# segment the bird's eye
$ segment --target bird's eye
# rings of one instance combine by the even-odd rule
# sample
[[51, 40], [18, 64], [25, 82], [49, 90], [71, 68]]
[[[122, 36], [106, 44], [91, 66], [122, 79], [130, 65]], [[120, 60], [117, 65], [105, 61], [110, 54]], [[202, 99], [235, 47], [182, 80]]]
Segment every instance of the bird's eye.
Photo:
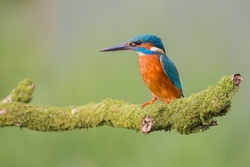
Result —
[[136, 47], [140, 45], [141, 45], [141, 41], [138, 41], [134, 42], [130, 42], [126, 44], [130, 46], [132, 47]]
[[135, 45], [140, 45], [141, 43], [141, 41], [137, 41], [133, 43], [135, 43]]

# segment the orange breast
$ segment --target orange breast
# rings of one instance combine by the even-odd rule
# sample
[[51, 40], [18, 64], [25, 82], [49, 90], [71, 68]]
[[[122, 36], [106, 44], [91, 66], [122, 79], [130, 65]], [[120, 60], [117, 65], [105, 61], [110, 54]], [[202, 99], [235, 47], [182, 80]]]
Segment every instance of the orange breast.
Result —
[[164, 72], [162, 68], [162, 66], [158, 57], [158, 55], [151, 55], [149, 56], [139, 56], [138, 61], [139, 66], [140, 74], [145, 83], [150, 90], [159, 100], [164, 102], [168, 102], [172, 99], [176, 98], [180, 98], [181, 96], [180, 90], [174, 85]]

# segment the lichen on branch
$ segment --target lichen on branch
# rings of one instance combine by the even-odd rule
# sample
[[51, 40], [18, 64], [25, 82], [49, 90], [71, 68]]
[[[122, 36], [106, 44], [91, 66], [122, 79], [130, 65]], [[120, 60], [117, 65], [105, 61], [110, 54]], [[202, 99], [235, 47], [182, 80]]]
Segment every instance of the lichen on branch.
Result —
[[188, 97], [174, 100], [171, 103], [167, 104], [162, 103], [149, 105], [143, 108], [138, 105], [116, 100], [108, 99], [102, 101], [98, 103], [89, 103], [82, 106], [53, 107], [51, 106], [31, 105], [27, 104], [32, 98], [32, 94], [34, 89], [34, 85], [31, 80], [25, 80], [19, 83], [17, 87], [6, 98], [0, 102], [0, 127], [17, 126], [39, 131], [62, 131], [86, 128], [90, 128], [107, 125], [113, 127], [131, 129], [137, 131], [141, 131], [145, 134], [155, 131], [163, 130], [168, 131], [173, 130], [178, 133], [183, 134], [189, 134], [199, 132], [203, 130], [207, 130], [210, 126], [216, 126], [216, 121], [212, 120], [216, 117], [225, 115], [230, 110], [232, 96], [236, 93], [239, 88], [239, 84], [242, 79], [239, 74], [235, 74], [233, 77], [225, 76], [215, 85], [209, 87], [205, 90], [194, 94]]

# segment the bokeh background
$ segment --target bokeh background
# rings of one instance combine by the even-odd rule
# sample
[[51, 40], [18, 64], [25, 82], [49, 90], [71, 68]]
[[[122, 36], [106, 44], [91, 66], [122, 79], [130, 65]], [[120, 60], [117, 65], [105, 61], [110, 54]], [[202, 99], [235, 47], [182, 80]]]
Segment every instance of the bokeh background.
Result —
[[98, 102], [106, 98], [122, 100], [137, 104], [147, 101], [152, 97], [138, 74], [137, 54], [130, 51], [103, 53], [97, 52], [101, 48], [124, 42], [136, 35], [144, 33], [154, 34], [162, 38], [168, 55], [175, 63], [179, 71], [185, 95], [189, 96], [193, 93], [200, 91], [217, 82], [222, 76], [237, 73], [241, 73], [244, 79], [240, 90], [234, 97], [231, 110], [226, 117], [218, 118], [218, 125], [203, 133], [185, 136], [173, 133], [157, 132], [146, 135], [125, 129], [102, 127], [86, 130], [76, 130], [68, 132], [39, 132], [11, 127], [0, 129], [0, 167], [7, 167], [46, 167], [119, 167], [137, 166], [149, 167], [153, 166], [218, 167], [224, 166], [231, 167], [240, 166], [244, 167], [250, 165], [250, 113], [249, 108], [250, 90], [249, 86], [250, 38], [250, 1], [244, 0], [235, 1], [231, 0], [192, 0], [188, 1], [182, 0], [171, 1], [167, 0], [128, 0], [124, 1], [108, 0], [103, 1], [65, 0], [45, 0], [41, 1], [21, 0], [0, 0], [0, 99], [4, 98], [18, 82], [26, 78], [31, 78], [37, 86], [31, 104], [59, 106], [82, 105], [90, 101]]

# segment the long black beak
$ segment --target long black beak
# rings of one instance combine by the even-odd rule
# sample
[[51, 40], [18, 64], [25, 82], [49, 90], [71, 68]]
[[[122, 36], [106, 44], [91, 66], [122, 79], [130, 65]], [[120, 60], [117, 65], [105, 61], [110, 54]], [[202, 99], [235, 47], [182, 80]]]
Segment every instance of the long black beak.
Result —
[[127, 50], [131, 50], [132, 48], [125, 43], [121, 44], [120, 44], [113, 46], [101, 49], [100, 52], [105, 52], [114, 51]]

